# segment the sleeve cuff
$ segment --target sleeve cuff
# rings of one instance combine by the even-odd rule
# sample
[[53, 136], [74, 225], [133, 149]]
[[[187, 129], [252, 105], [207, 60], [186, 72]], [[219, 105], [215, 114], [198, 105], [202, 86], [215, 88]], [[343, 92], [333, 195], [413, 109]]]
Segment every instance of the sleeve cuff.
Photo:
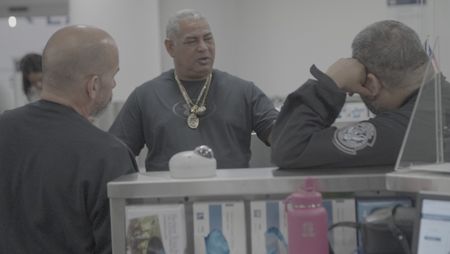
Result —
[[319, 81], [319, 84], [323, 84], [325, 86], [329, 89], [333, 90], [338, 93], [346, 94], [345, 92], [340, 89], [334, 81], [334, 80], [330, 78], [330, 77], [320, 70], [313, 64], [310, 68], [310, 72], [313, 76], [315, 78]]

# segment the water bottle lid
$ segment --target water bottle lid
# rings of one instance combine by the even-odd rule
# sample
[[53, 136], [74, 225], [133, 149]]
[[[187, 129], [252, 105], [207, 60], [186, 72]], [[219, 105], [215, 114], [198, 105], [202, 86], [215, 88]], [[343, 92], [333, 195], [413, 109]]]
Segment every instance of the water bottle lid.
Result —
[[317, 181], [311, 178], [307, 178], [305, 181], [304, 186], [296, 191], [286, 198], [285, 202], [286, 204], [290, 203], [291, 204], [295, 207], [299, 206], [300, 207], [316, 207], [316, 206], [321, 204], [322, 202], [322, 197], [321, 193], [317, 191], [317, 185], [318, 185]]
[[317, 180], [313, 179], [309, 177], [305, 179], [304, 185], [303, 189], [306, 191], [310, 192], [311, 191], [316, 191], [318, 186], [317, 187], [318, 183]]

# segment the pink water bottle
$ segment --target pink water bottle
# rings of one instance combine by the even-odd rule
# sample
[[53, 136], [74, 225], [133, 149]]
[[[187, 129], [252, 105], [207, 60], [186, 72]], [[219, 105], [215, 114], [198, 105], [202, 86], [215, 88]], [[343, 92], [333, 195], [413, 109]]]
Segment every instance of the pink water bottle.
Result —
[[284, 200], [285, 206], [285, 210], [287, 214], [288, 230], [288, 246], [289, 254], [328, 254], [329, 250], [327, 233], [328, 229], [327, 218], [327, 213], [325, 209], [322, 205], [322, 196], [317, 190], [317, 182], [311, 178], [307, 178], [305, 181], [304, 187], [293, 193]]

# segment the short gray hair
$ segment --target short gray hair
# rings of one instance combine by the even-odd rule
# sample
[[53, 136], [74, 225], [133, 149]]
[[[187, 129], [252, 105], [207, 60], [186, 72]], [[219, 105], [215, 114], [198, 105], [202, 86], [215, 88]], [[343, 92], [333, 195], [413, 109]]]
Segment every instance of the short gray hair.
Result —
[[[375, 75], [388, 86], [392, 87], [402, 85], [405, 80], [411, 80], [411, 75], [418, 79], [423, 76], [415, 71], [420, 67], [424, 66], [428, 61], [428, 57], [417, 34], [414, 30], [400, 22], [392, 20], [387, 20], [374, 23], [370, 25], [357, 34], [352, 43], [353, 58], [357, 59], [367, 68], [369, 72]], [[414, 83], [420, 80], [413, 80]]]
[[169, 39], [174, 39], [174, 37], [178, 35], [180, 29], [179, 26], [180, 21], [185, 20], [206, 20], [206, 19], [199, 11], [191, 9], [186, 9], [178, 11], [174, 16], [170, 18], [167, 24], [166, 29], [166, 38]]

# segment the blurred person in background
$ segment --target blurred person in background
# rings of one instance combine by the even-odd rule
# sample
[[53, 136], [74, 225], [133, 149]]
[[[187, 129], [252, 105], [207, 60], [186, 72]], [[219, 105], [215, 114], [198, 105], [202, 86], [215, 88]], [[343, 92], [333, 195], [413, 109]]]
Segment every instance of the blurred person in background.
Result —
[[22, 87], [23, 91], [27, 98], [29, 102], [32, 102], [40, 99], [40, 94], [42, 90], [42, 55], [34, 53], [29, 53], [22, 57], [19, 64], [20, 71], [22, 72]]

